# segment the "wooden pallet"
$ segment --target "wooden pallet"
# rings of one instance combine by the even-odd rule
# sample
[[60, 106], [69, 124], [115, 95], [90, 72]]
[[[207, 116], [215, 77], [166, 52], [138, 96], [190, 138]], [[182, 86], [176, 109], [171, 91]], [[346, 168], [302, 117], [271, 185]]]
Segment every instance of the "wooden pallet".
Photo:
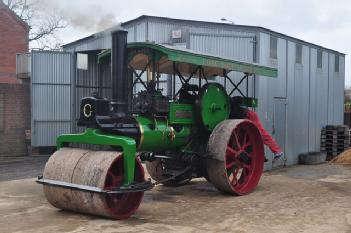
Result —
[[348, 126], [344, 125], [328, 125], [324, 127], [323, 128], [323, 129], [332, 130], [347, 130], [349, 129]]
[[345, 136], [349, 137], [350, 136], [349, 131], [326, 131], [322, 130], [321, 133], [322, 136]]
[[336, 156], [340, 154], [341, 154], [341, 152], [333, 151], [321, 151], [327, 154], [328, 155]]
[[321, 151], [326, 153], [327, 155], [327, 160], [329, 160], [333, 158], [343, 152], [350, 147], [350, 132], [351, 132], [348, 126], [342, 125], [326, 125], [321, 131], [321, 148], [320, 146]]
[[321, 138], [330, 139], [338, 138], [342, 139], [340, 138], [345, 139], [349, 139], [350, 137], [350, 135], [348, 134], [321, 134]]
[[322, 144], [325, 145], [330, 145], [341, 146], [346, 145], [344, 146], [349, 146], [350, 144], [350, 142], [348, 141], [321, 141], [321, 146]]
[[341, 153], [345, 151], [345, 149], [348, 149], [346, 148], [329, 148], [321, 147], [321, 149], [320, 147], [321, 151], [328, 152], [336, 152], [334, 151]]
[[348, 143], [341, 143], [325, 142], [321, 142], [321, 146], [328, 147], [339, 147], [346, 148], [350, 146], [350, 144]]

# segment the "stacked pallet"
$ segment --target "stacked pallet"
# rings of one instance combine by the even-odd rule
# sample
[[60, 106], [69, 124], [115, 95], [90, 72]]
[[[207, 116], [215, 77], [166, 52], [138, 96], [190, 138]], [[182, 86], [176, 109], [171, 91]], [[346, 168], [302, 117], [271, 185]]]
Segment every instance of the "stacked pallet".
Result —
[[328, 125], [324, 127], [323, 128], [321, 132], [321, 151], [326, 153], [327, 155], [327, 160], [330, 160], [346, 150], [346, 149], [350, 147], [350, 131], [348, 127], [344, 125]]

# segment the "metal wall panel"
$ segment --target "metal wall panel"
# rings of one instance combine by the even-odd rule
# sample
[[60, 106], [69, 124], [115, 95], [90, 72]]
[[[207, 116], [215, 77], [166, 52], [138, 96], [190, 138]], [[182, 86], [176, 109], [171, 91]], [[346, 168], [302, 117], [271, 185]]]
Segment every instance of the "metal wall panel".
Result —
[[[344, 94], [345, 78], [344, 80], [345, 74], [345, 69], [344, 65], [345, 65], [344, 59], [343, 57], [339, 57], [339, 72], [333, 72], [333, 77], [330, 77], [330, 82], [334, 82], [333, 89], [333, 95], [329, 97], [333, 99], [332, 103], [333, 107], [333, 121], [335, 125], [345, 124], [344, 123], [343, 118], [344, 118], [343, 114], [344, 108]], [[335, 56], [334, 54], [334, 58], [335, 60]]]
[[327, 124], [328, 106], [328, 68], [328, 53], [322, 50], [322, 67], [317, 69], [317, 49], [311, 49], [311, 56], [310, 83], [309, 118], [309, 151], [320, 151], [320, 135], [322, 127]]
[[288, 81], [288, 91], [287, 98], [288, 96], [287, 115], [287, 146], [288, 150], [286, 152], [288, 160], [288, 164], [296, 164], [298, 161], [298, 154], [308, 152], [309, 128], [309, 59], [309, 49], [306, 45], [302, 47], [302, 64], [296, 64], [295, 61], [296, 44], [291, 42], [288, 43], [289, 50], [289, 55], [288, 64], [289, 68]]
[[31, 83], [32, 90], [31, 95], [31, 102], [32, 108], [31, 117], [32, 139], [32, 146], [38, 147], [43, 146], [56, 146], [56, 137], [61, 134], [71, 132], [71, 76], [72, 72], [71, 67], [71, 53], [51, 52], [39, 52], [33, 51], [31, 56], [32, 60], [31, 65], [32, 74]]
[[85, 41], [80, 42], [76, 42], [75, 44], [68, 46], [64, 47], [64, 51], [67, 52], [81, 52], [94, 51], [98, 50], [107, 49], [111, 48], [111, 35], [109, 34], [104, 35], [106, 36], [102, 36], [89, 39]]
[[31, 54], [29, 53], [23, 53], [21, 54], [16, 54], [16, 75], [19, 75], [26, 74], [30, 76], [31, 70], [31, 57], [30, 59]]
[[335, 87], [334, 78], [334, 63], [335, 55], [330, 53], [328, 55], [328, 94], [327, 92], [328, 98], [328, 103], [327, 101], [328, 107], [328, 124], [333, 124], [335, 123], [334, 118], [335, 113], [334, 112], [334, 99], [333, 101], [334, 93], [334, 85]]
[[[274, 98], [273, 105], [273, 130], [272, 135], [275, 137], [276, 141], [283, 151], [285, 152], [286, 136], [286, 107], [287, 103], [286, 98]], [[277, 161], [277, 163], [271, 165], [274, 166], [281, 166], [282, 161]]]
[[343, 99], [344, 91], [343, 93], [345, 82], [345, 63], [343, 57], [339, 57], [339, 62], [340, 66], [339, 68], [339, 72], [335, 72], [335, 54], [329, 53], [329, 65], [328, 88], [328, 124], [332, 124], [336, 125], [343, 124]]
[[92, 96], [93, 93], [97, 93], [100, 97], [111, 98], [111, 76], [110, 65], [106, 64], [98, 65], [97, 60], [97, 53], [88, 53], [88, 70], [75, 69], [74, 90], [74, 114], [75, 118], [73, 124], [75, 126], [73, 132], [80, 132], [84, 129], [76, 126], [79, 118], [80, 112], [80, 102], [83, 97]]
[[236, 29], [236, 30], [226, 27], [226, 28], [215, 26], [199, 26], [194, 24], [190, 24], [173, 22], [169, 22], [156, 19], [149, 19], [147, 26], [148, 35], [147, 33], [147, 40], [152, 41], [158, 43], [171, 43], [171, 35], [173, 30], [182, 30], [182, 37], [187, 37], [189, 33], [195, 33], [215, 35], [222, 34], [230, 36], [253, 36], [256, 34], [247, 30], [245, 31]]
[[[199, 33], [189, 33], [189, 43], [190, 49], [196, 52], [205, 53], [213, 55], [242, 61], [247, 62], [254, 62], [254, 53], [256, 40], [255, 36], [233, 35], [221, 34]], [[247, 83], [243, 82], [240, 87], [244, 94], [252, 96], [253, 94], [253, 81], [251, 76], [248, 81], [248, 89], [250, 91], [246, 94], [246, 84]], [[234, 83], [238, 83], [243, 76], [242, 73], [232, 71], [229, 74], [230, 79], [234, 81]], [[227, 82], [227, 91], [229, 92], [233, 89], [233, 85]], [[224, 85], [224, 78], [217, 77], [217, 81], [223, 85]], [[235, 91], [232, 96], [240, 95], [238, 91]]]
[[[337, 79], [344, 76], [344, 72], [343, 57], [340, 57], [340, 73], [334, 73], [334, 54], [329, 54], [324, 50], [322, 54], [322, 69], [317, 68], [317, 50], [313, 48], [303, 45], [302, 64], [296, 64], [295, 54], [296, 52], [296, 43], [278, 38], [278, 59], [269, 59], [269, 50], [270, 44], [269, 42], [270, 34], [260, 33], [259, 42], [259, 58], [260, 64], [276, 67], [278, 68], [278, 78], [274, 79], [262, 78], [258, 79], [258, 86], [257, 90], [259, 98], [259, 103], [258, 112], [265, 127], [269, 132], [273, 133], [271, 129], [275, 126], [272, 120], [274, 97], [287, 97], [286, 122], [286, 133], [285, 152], [288, 158], [288, 164], [294, 164], [298, 162], [298, 154], [307, 152], [318, 151], [320, 147], [320, 129], [327, 124], [342, 124], [342, 99], [344, 84], [344, 78]], [[266, 149], [266, 155], [271, 156], [270, 152]], [[266, 165], [266, 169], [269, 169], [270, 165]]]
[[136, 29], [135, 38], [134, 42], [145, 42], [147, 39], [147, 28], [146, 24], [147, 24], [146, 22], [142, 22], [142, 23], [135, 25], [135, 31]]
[[[285, 145], [280, 145], [282, 149], [285, 148], [285, 153], [287, 156], [288, 164], [293, 164], [297, 163], [299, 153], [308, 151], [308, 145], [309, 89], [309, 47], [303, 46], [302, 64], [295, 64], [295, 43], [294, 43], [278, 37], [277, 55], [277, 59], [271, 59], [269, 51], [270, 47], [270, 34], [260, 33], [259, 54], [260, 64], [276, 67], [278, 70], [278, 78], [259, 77], [257, 81], [257, 93], [259, 101], [258, 113], [265, 128], [275, 137], [277, 141], [281, 141], [281, 135], [274, 134], [273, 127], [277, 133], [285, 129]], [[284, 129], [280, 129], [283, 125], [276, 125], [274, 121], [274, 99], [284, 99], [287, 98], [285, 116], [282, 113], [280, 117], [285, 118], [286, 125]], [[266, 147], [266, 156], [270, 158], [272, 154]], [[270, 169], [272, 164], [266, 164], [266, 169]]]
[[[183, 48], [188, 48], [195, 51], [236, 59], [249, 62], [253, 62], [255, 37], [254, 33], [231, 30], [225, 30], [220, 28], [208, 27], [193, 27], [190, 25], [152, 21], [141, 23], [131, 26], [126, 30], [134, 32], [134, 41], [149, 41], [159, 43], [172, 43], [171, 34], [173, 30], [181, 30], [185, 41], [185, 43], [172, 44], [176, 47]], [[233, 71], [229, 76], [237, 83], [243, 75]], [[171, 94], [167, 92], [168, 86], [167, 82], [163, 82], [160, 87], [165, 95]], [[143, 89], [142, 84], [137, 84], [134, 92], [136, 93]], [[177, 78], [176, 83], [176, 91], [178, 91], [182, 83]], [[249, 94], [252, 94], [252, 80], [249, 80]], [[161, 80], [167, 81], [167, 76], [163, 75], [162, 74]], [[194, 79], [190, 83], [194, 84], [199, 82]], [[228, 82], [228, 90], [232, 90], [232, 87]], [[143, 75], [143, 80], [146, 80], [146, 75]], [[237, 91], [233, 95], [240, 95]], [[219, 82], [224, 83], [222, 78]], [[130, 40], [133, 37], [129, 37]]]
[[[268, 34], [260, 33], [258, 38], [259, 44], [258, 43], [259, 64], [273, 67], [278, 68], [278, 78], [272, 78], [261, 76], [256, 76], [256, 95], [258, 98], [258, 107], [256, 110], [265, 129], [274, 137], [278, 140], [279, 135], [273, 135], [273, 128], [274, 124], [277, 123], [275, 131], [280, 133], [286, 129], [281, 128], [281, 124], [277, 124], [286, 121], [275, 119], [275, 123], [274, 121], [275, 113], [274, 103], [275, 105], [275, 98], [284, 98], [286, 95], [286, 88], [285, 90], [286, 82], [286, 63], [286, 40], [278, 39], [277, 44], [277, 59], [270, 59], [270, 37]], [[271, 159], [273, 155], [269, 149], [265, 146], [265, 153], [267, 158]], [[272, 168], [272, 163], [265, 163], [265, 170], [268, 170]], [[287, 111], [281, 111], [280, 113], [276, 112], [277, 116], [282, 117]], [[280, 108], [286, 105], [281, 105]]]

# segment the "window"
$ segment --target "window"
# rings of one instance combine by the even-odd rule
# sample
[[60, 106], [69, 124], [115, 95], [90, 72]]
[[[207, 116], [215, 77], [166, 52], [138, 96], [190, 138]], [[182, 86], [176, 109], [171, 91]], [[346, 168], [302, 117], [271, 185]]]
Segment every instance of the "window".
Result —
[[339, 72], [339, 56], [337, 55], [335, 55], [335, 72]]
[[322, 68], [322, 50], [317, 50], [317, 68]]
[[88, 54], [77, 53], [77, 69], [88, 70]]
[[270, 39], [270, 58], [275, 59], [277, 59], [277, 37], [271, 36]]
[[295, 63], [298, 64], [302, 64], [302, 45], [300, 44], [296, 44], [296, 52]]

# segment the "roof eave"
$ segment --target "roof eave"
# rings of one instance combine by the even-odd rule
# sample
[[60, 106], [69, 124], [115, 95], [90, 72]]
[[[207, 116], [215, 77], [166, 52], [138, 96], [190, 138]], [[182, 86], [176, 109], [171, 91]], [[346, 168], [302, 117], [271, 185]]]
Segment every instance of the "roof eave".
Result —
[[[146, 19], [155, 19], [172, 21], [185, 22], [189, 22], [203, 24], [221, 25], [230, 28], [235, 28], [248, 29], [255, 32], [261, 32], [274, 35], [280, 37], [289, 38], [299, 43], [302, 43], [314, 46], [314, 47], [330, 51], [337, 54], [345, 56], [347, 54], [328, 48], [312, 43], [281, 33], [272, 30], [264, 27], [258, 26], [243, 25], [233, 24], [214, 22], [200, 21], [194, 20], [180, 19], [164, 17], [154, 16], [144, 15], [142, 15], [134, 19], [121, 23], [121, 27], [125, 27], [133, 23]], [[62, 46], [64, 48], [68, 47], [77, 43], [90, 39], [94, 38], [95, 33], [93, 35], [71, 42]]]

